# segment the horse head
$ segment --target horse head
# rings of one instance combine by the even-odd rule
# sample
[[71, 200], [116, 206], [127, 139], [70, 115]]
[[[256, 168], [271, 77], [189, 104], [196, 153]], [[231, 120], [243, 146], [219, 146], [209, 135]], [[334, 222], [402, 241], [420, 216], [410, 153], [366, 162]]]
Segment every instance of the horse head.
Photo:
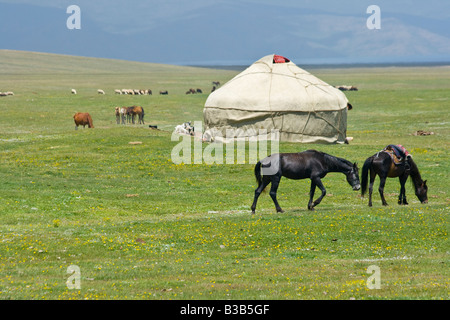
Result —
[[359, 174], [357, 165], [358, 164], [354, 163], [351, 168], [346, 174], [347, 181], [352, 187], [354, 191], [360, 190], [361, 186], [359, 178]]
[[428, 203], [427, 193], [428, 189], [428, 188], [426, 184], [427, 180], [426, 180], [416, 187], [415, 193], [421, 203], [424, 204]]

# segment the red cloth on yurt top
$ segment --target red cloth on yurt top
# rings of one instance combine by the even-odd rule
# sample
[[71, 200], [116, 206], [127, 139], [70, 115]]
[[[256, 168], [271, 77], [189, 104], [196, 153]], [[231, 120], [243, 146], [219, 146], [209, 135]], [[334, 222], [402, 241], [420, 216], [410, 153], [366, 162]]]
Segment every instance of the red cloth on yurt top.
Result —
[[290, 60], [282, 56], [278, 55], [274, 55], [273, 62], [274, 63], [283, 63], [290, 62]]

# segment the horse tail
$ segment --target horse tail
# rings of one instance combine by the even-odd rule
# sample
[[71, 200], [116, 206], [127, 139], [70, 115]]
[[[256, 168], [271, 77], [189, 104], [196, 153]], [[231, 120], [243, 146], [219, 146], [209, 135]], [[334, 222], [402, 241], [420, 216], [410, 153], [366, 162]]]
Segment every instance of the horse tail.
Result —
[[90, 115], [88, 114], [89, 129], [90, 128], [94, 128], [92, 119]]
[[369, 168], [371, 167], [373, 159], [373, 157], [369, 157], [364, 163], [363, 168], [362, 166], [361, 181], [361, 194], [363, 197], [367, 190], [368, 178]]
[[255, 166], [254, 171], [254, 172], [256, 180], [258, 184], [258, 188], [262, 183], [261, 170], [261, 163], [259, 160]]

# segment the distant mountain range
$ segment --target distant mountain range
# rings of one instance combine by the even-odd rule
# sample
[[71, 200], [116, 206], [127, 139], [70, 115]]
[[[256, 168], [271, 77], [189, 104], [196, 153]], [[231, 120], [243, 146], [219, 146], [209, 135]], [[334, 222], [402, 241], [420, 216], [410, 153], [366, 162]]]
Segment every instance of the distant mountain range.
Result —
[[118, 24], [106, 26], [82, 11], [82, 30], [70, 30], [66, 28], [66, 21], [69, 15], [62, 9], [19, 4], [1, 4], [0, 5], [0, 49], [8, 49], [34, 51], [160, 63], [202, 65], [247, 65], [267, 54], [275, 53], [286, 56], [298, 64], [330, 63], [409, 62], [450, 61], [450, 29], [447, 21], [422, 18], [412, 16], [383, 14], [381, 30], [369, 30], [366, 26], [367, 15], [356, 16], [332, 14], [313, 10], [291, 10], [273, 5], [252, 5], [248, 4], [207, 6], [180, 19], [162, 20], [140, 31]]

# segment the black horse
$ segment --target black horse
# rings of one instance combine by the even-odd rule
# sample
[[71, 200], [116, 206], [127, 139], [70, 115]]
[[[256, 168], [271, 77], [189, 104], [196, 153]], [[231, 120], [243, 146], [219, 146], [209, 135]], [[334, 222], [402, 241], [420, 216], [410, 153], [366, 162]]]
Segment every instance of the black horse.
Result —
[[[311, 180], [310, 197], [308, 205], [308, 210], [314, 210], [314, 207], [318, 205], [326, 194], [326, 190], [322, 183], [321, 178], [325, 177], [328, 172], [340, 172], [345, 174], [347, 178], [347, 182], [352, 186], [353, 190], [360, 190], [360, 185], [358, 169], [356, 163], [352, 163], [344, 159], [332, 156], [328, 154], [314, 150], [310, 150], [298, 153], [288, 153], [274, 154], [267, 157], [260, 161], [255, 165], [254, 172], [258, 185], [256, 189], [253, 203], [251, 207], [252, 214], [254, 214], [258, 198], [268, 184], [272, 182], [270, 193], [269, 193], [275, 205], [277, 212], [284, 212], [279, 205], [276, 197], [276, 193], [282, 176], [287, 178], [296, 180], [309, 178]], [[316, 186], [322, 191], [321, 196], [313, 202], [313, 198]]]
[[406, 156], [403, 162], [396, 165], [388, 152], [381, 151], [376, 154], [366, 159], [362, 169], [362, 175], [361, 180], [362, 184], [361, 191], [362, 197], [366, 193], [368, 180], [368, 175], [370, 172], [369, 199], [369, 206], [372, 206], [372, 197], [373, 185], [377, 174], [380, 178], [379, 191], [383, 205], [388, 206], [384, 196], [384, 188], [387, 178], [398, 177], [401, 185], [399, 198], [398, 199], [398, 204], [403, 205], [407, 205], [405, 186], [405, 184], [410, 174], [415, 190], [415, 194], [422, 203], [428, 203], [427, 192], [428, 188], [426, 184], [426, 179], [424, 182], [422, 179], [417, 166], [410, 156]]

